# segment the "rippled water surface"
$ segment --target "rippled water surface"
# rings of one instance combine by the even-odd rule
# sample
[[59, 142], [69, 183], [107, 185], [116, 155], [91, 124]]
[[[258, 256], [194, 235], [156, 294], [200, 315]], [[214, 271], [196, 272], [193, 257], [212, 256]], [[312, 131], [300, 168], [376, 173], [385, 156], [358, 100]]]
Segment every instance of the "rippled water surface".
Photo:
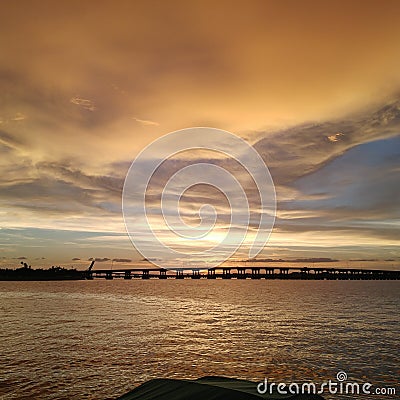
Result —
[[[321, 281], [153, 280], [111, 281], [96, 280], [71, 282], [0, 282], [0, 352], [1, 356], [0, 395], [2, 399], [111, 399], [154, 377], [195, 378], [207, 375], [221, 375], [259, 381], [267, 377], [270, 381], [281, 382], [323, 381], [334, 378], [339, 370], [346, 371], [350, 380], [360, 382], [368, 381], [377, 386], [396, 387], [398, 395], [379, 398], [399, 398], [400, 282], [382, 281]], [[360, 394], [359, 399], [378, 398]]]

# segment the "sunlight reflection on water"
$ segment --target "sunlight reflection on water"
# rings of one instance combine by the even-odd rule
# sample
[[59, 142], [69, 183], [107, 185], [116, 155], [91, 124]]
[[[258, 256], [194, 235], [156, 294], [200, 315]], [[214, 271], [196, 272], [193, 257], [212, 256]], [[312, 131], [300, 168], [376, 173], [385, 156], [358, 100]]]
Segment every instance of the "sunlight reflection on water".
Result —
[[[289, 281], [157, 280], [109, 281], [95, 280], [72, 282], [0, 282], [2, 371], [0, 393], [4, 399], [40, 398], [45, 399], [65, 399], [112, 398], [153, 377], [196, 378], [206, 375], [221, 375], [259, 381], [266, 377], [275, 382], [323, 381], [334, 378], [338, 370], [345, 370], [353, 381], [368, 380], [375, 385], [398, 386], [399, 369], [398, 358], [400, 283], [387, 281]], [[360, 399], [369, 399], [365, 394]]]

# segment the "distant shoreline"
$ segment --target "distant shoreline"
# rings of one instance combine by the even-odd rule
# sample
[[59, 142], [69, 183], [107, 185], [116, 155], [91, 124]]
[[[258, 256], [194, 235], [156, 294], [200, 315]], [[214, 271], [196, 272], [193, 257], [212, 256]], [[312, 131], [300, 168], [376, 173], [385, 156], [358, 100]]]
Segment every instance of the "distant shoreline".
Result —
[[50, 281], [81, 280], [110, 280], [114, 279], [135, 280], [141, 279], [145, 280], [186, 279], [193, 279], [252, 280], [400, 280], [400, 271], [393, 270], [326, 267], [269, 267], [263, 266], [241, 267], [216, 267], [208, 269], [196, 268], [179, 268], [170, 270], [158, 268], [105, 269], [85, 270], [68, 269], [54, 266], [48, 269], [33, 269], [25, 264], [24, 266], [16, 269], [0, 269], [0, 281]]
[[15, 269], [0, 269], [0, 281], [43, 281], [66, 280], [84, 280], [86, 277], [86, 271], [79, 271], [75, 269], [68, 269], [60, 267], [53, 267], [46, 269], [33, 269], [25, 264], [23, 267]]

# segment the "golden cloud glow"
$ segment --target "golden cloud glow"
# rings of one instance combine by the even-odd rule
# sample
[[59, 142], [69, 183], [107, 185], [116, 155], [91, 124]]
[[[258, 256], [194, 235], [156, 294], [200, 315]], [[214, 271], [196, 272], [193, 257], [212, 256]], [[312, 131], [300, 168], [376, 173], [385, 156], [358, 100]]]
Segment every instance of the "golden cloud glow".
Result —
[[330, 142], [336, 142], [340, 140], [340, 136], [341, 137], [345, 135], [342, 133], [338, 133], [331, 135], [327, 137]]
[[71, 98], [70, 102], [73, 104], [75, 104], [81, 106], [81, 107], [90, 111], [95, 111], [96, 108], [91, 100], [87, 99], [84, 99], [78, 96], [74, 96], [76, 97]]
[[[357, 146], [390, 139], [399, 134], [400, 109], [398, 93], [400, 86], [400, 1], [335, 2], [319, 1], [285, 2], [264, 0], [182, 2], [111, 1], [89, 2], [43, 0], [38, 2], [24, 1], [3, 3], [0, 30], [0, 186], [0, 226], [14, 229], [2, 243], [14, 257], [18, 250], [33, 243], [23, 231], [34, 228], [96, 233], [96, 237], [75, 242], [79, 248], [91, 247], [105, 238], [98, 250], [105, 247], [110, 233], [124, 233], [120, 207], [121, 191], [125, 175], [131, 161], [148, 143], [169, 132], [191, 126], [214, 126], [237, 134], [254, 144], [269, 166], [277, 188], [278, 202], [278, 227], [272, 238], [273, 246], [287, 252], [328, 246], [331, 251], [340, 238], [367, 252], [378, 243], [380, 255], [392, 252], [396, 244], [393, 231], [386, 228], [387, 221], [396, 219], [396, 181], [382, 156], [371, 169], [371, 187], [366, 182], [357, 194], [353, 185], [343, 188], [344, 195], [338, 199], [324, 185], [332, 181], [335, 189], [346, 183], [343, 176], [357, 164], [360, 172], [350, 183], [359, 183], [365, 169], [361, 156], [345, 163], [338, 175], [328, 165]], [[303, 176], [311, 176], [326, 167], [326, 174], [301, 184]], [[204, 192], [187, 210], [189, 217], [205, 197]], [[131, 246], [124, 238], [119, 247], [125, 251]], [[222, 233], [217, 231], [208, 240], [217, 241]], [[369, 198], [375, 200], [365, 204], [361, 201]]]

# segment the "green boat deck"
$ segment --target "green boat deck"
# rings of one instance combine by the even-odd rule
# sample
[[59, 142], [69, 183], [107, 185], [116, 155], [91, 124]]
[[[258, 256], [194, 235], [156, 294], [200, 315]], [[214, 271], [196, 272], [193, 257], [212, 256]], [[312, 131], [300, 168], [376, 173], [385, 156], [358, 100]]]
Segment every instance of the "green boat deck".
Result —
[[257, 392], [257, 384], [249, 381], [243, 380], [220, 377], [205, 377], [195, 380], [157, 379], [151, 380], [147, 382], [118, 398], [115, 400], [258, 400], [262, 399], [311, 400], [323, 400], [322, 396], [315, 394], [292, 394], [284, 395], [276, 393], [262, 395]]

